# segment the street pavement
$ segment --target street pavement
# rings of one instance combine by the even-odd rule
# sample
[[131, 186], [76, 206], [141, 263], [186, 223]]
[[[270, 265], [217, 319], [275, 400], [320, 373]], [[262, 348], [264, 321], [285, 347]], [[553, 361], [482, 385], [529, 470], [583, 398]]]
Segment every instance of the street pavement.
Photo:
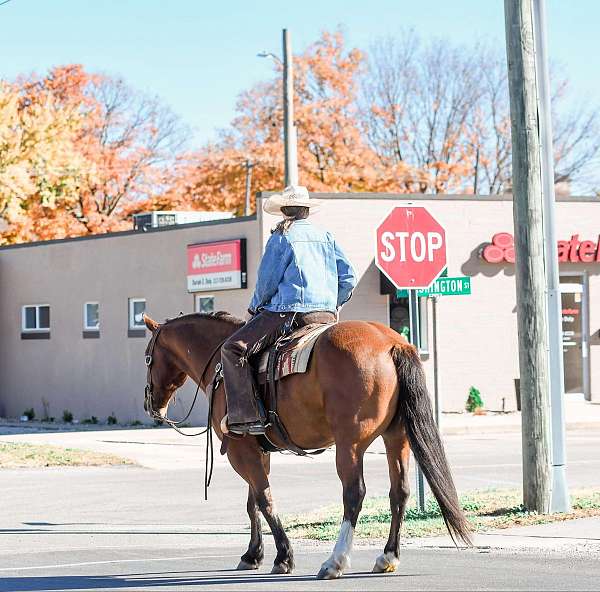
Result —
[[[456, 551], [447, 537], [417, 541], [405, 546], [398, 574], [381, 576], [368, 574], [383, 544], [357, 547], [351, 570], [341, 582], [314, 582], [314, 575], [331, 550], [332, 544], [294, 542], [298, 570], [291, 576], [268, 575], [275, 553], [269, 536], [265, 564], [257, 574], [231, 571], [248, 542], [244, 484], [222, 458], [218, 459], [208, 501], [203, 500], [203, 440], [185, 439], [167, 430], [128, 430], [11, 434], [7, 427], [0, 440], [27, 440], [100, 449], [132, 458], [145, 466], [91, 467], [1, 471], [0, 476], [0, 590], [87, 590], [117, 588], [129, 590], [260, 589], [439, 589], [597, 589], [600, 573], [600, 521], [595, 519], [499, 532], [478, 536], [476, 550]], [[493, 487], [520, 487], [521, 480], [519, 433], [492, 433], [446, 435], [445, 444], [459, 490]], [[332, 451], [316, 459], [301, 459], [284, 455], [273, 455], [272, 486], [279, 511], [285, 514], [301, 512], [340, 502], [341, 489], [335, 470]], [[569, 483], [571, 487], [600, 486], [600, 431], [568, 431]], [[388, 495], [387, 462], [378, 442], [366, 457], [367, 495]]]

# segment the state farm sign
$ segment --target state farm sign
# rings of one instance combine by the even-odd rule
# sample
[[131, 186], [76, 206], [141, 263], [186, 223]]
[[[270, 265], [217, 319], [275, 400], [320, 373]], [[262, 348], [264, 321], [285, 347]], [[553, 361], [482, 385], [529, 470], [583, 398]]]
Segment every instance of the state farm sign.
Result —
[[247, 284], [245, 239], [236, 239], [236, 240], [188, 245], [187, 250], [187, 287], [189, 292], [210, 291], [245, 288]]
[[[579, 234], [573, 234], [569, 240], [559, 240], [557, 244], [559, 262], [564, 263], [587, 263], [600, 262], [600, 236], [597, 241], [589, 240], [580, 240]], [[481, 251], [481, 257], [486, 261], [490, 263], [514, 263], [515, 259], [514, 239], [512, 234], [505, 232], [501, 232], [495, 234], [492, 238], [492, 242], [483, 247]]]

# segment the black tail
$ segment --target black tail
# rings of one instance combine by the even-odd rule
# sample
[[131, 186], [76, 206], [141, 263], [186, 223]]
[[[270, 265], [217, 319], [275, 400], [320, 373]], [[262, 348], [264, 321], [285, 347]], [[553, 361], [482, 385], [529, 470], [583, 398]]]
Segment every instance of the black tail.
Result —
[[415, 349], [411, 347], [395, 346], [392, 351], [392, 357], [396, 367], [399, 380], [399, 413], [405, 424], [411, 449], [425, 476], [439, 506], [445, 523], [454, 542], [459, 539], [468, 545], [472, 544], [469, 524], [460, 505], [439, 432], [434, 420], [430, 398], [427, 390], [425, 376], [421, 362]]

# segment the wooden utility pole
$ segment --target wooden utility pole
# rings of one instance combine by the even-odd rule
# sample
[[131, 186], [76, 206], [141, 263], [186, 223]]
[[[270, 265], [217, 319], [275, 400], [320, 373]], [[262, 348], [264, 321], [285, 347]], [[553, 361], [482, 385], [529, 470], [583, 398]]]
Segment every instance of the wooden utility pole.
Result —
[[244, 216], [250, 216], [251, 198], [251, 181], [252, 169], [254, 166], [248, 158], [245, 162], [246, 176], [245, 197], [245, 201]]
[[515, 263], [521, 400], [522, 413], [523, 485], [524, 506], [529, 510], [547, 514], [550, 508], [549, 365], [548, 318], [546, 296], [546, 278], [538, 116], [538, 99], [536, 82], [532, 0], [504, 0], [511, 120], [512, 152], [513, 208], [516, 259]]

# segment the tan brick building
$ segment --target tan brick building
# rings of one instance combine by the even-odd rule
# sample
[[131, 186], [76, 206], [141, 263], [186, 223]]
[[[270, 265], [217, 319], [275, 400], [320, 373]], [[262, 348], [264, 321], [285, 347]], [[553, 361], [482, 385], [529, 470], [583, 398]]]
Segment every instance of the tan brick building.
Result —
[[[139, 322], [142, 309], [157, 319], [195, 310], [227, 310], [242, 316], [252, 295], [260, 254], [276, 218], [258, 212], [258, 216], [161, 228], [143, 232], [126, 232], [0, 248], [0, 415], [14, 417], [33, 406], [38, 418], [47, 413], [59, 419], [66, 408], [79, 418], [116, 416], [120, 422], [146, 419], [142, 404], [145, 371], [143, 355], [148, 335]], [[472, 289], [470, 296], [443, 296], [438, 303], [439, 382], [443, 410], [462, 411], [470, 386], [478, 387], [488, 409], [515, 409], [514, 379], [518, 377], [514, 269], [505, 247], [484, 251], [498, 233], [512, 233], [512, 202], [509, 197], [423, 196], [356, 194], [322, 195], [324, 207], [313, 216], [314, 222], [332, 231], [357, 269], [360, 282], [350, 303], [343, 309], [342, 318], [377, 320], [400, 329], [406, 321], [406, 301], [387, 291], [374, 264], [375, 228], [393, 206], [410, 200], [426, 206], [446, 229], [449, 276], [470, 276]], [[557, 237], [562, 240], [563, 319], [565, 334], [567, 397], [583, 397], [600, 403], [600, 201], [589, 198], [560, 198], [557, 205]], [[423, 358], [430, 382], [432, 378], [432, 331], [430, 298], [421, 299]], [[189, 384], [171, 412], [176, 417], [189, 405], [191, 388]], [[205, 283], [200, 274], [214, 264], [230, 266]], [[229, 240], [218, 259], [210, 250], [212, 243]], [[206, 407], [199, 406], [192, 419], [202, 423]], [[200, 278], [188, 292], [188, 278], [198, 272]], [[237, 270], [244, 281], [229, 285]], [[198, 243], [210, 245], [191, 250], [187, 247]], [[245, 283], [246, 287], [222, 289]]]

